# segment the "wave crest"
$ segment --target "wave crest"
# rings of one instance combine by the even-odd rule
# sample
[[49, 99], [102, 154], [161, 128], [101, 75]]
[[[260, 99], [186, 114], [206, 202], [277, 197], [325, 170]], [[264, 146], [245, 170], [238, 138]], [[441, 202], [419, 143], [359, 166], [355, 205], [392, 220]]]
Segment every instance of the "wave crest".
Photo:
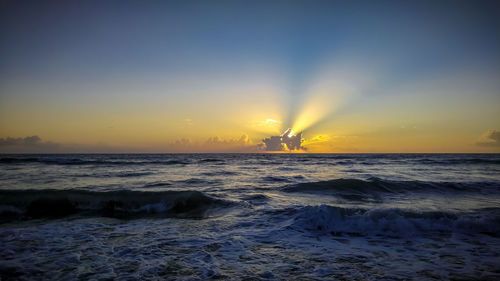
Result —
[[337, 236], [349, 235], [354, 236], [376, 235], [397, 236], [411, 236], [424, 233], [441, 233], [445, 234], [454, 232], [463, 233], [480, 233], [498, 237], [500, 230], [500, 209], [482, 210], [481, 213], [463, 214], [434, 211], [424, 211], [420, 212], [393, 208], [394, 209], [375, 209], [367, 210], [363, 209], [335, 207], [326, 205], [308, 206], [300, 208], [295, 215], [292, 225], [292, 229], [305, 230]]
[[324, 181], [301, 183], [286, 186], [282, 188], [282, 191], [288, 192], [317, 193], [338, 196], [350, 200], [379, 199], [383, 194], [414, 192], [432, 192], [437, 193], [460, 192], [495, 192], [499, 187], [498, 183], [490, 183], [486, 182], [476, 183], [472, 182], [468, 183], [434, 182], [406, 181], [394, 181], [384, 180], [374, 177], [367, 180], [353, 179], [337, 179]]
[[170, 191], [154, 192], [125, 190], [106, 192], [96, 192], [80, 190], [23, 190], [15, 191], [1, 190], [0, 195], [0, 212], [3, 217], [12, 218], [47, 218], [62, 217], [75, 214], [124, 218], [131, 218], [155, 215], [192, 218], [202, 218], [207, 216], [210, 210], [229, 206], [230, 202], [219, 199], [213, 198], [199, 191]]

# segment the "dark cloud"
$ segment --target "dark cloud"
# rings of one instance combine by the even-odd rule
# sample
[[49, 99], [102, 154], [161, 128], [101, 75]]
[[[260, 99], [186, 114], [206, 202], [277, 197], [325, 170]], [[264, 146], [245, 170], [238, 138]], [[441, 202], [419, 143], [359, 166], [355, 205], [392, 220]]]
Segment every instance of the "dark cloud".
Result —
[[0, 138], [0, 146], [33, 146], [41, 143], [41, 138], [35, 135], [36, 136], [30, 136], [22, 138], [14, 138], [10, 137], [4, 138]]
[[132, 152], [136, 152], [135, 150], [127, 148], [116, 147], [112, 147], [105, 144], [65, 144], [42, 140], [39, 136], [35, 135], [31, 136], [15, 138], [12, 137], [0, 138], [0, 153], [109, 153]]
[[494, 130], [489, 130], [484, 134], [482, 135], [476, 144], [480, 146], [493, 146], [495, 147], [500, 146], [500, 131]]
[[59, 152], [60, 144], [49, 142], [42, 141], [40, 137], [36, 135], [24, 137], [17, 138], [9, 137], [4, 138], [0, 138], [0, 152], [5, 153], [32, 153], [55, 152]]
[[269, 138], [262, 139], [265, 145], [265, 150], [268, 151], [281, 151], [285, 150], [282, 141], [282, 137], [280, 136], [272, 136]]
[[306, 149], [301, 145], [302, 139], [302, 133], [296, 134], [298, 135], [293, 135], [293, 131], [291, 129], [287, 129], [282, 135], [278, 136], [272, 136], [269, 138], [262, 139], [265, 145], [265, 151], [283, 151], [302, 150]]

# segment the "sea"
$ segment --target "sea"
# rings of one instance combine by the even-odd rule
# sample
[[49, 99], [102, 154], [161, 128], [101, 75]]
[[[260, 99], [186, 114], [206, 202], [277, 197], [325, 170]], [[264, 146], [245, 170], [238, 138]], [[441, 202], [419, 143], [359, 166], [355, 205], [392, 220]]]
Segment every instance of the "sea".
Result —
[[335, 280], [500, 280], [500, 154], [330, 154], [283, 153], [279, 154], [114, 154], [0, 155], [0, 280]]

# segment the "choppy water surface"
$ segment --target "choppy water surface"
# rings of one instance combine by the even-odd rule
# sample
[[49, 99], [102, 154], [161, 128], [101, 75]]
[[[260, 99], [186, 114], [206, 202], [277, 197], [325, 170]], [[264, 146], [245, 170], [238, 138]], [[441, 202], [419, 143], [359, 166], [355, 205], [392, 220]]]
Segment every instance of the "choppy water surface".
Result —
[[500, 273], [500, 155], [456, 154], [346, 154], [227, 154], [137, 155], [0, 155], [0, 279], [79, 279], [239, 279], [396, 280], [418, 279], [499, 280]]

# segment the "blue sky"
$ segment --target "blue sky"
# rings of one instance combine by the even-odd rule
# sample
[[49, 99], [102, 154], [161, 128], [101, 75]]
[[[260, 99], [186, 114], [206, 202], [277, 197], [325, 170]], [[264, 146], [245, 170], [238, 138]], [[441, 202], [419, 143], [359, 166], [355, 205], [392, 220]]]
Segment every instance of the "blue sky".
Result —
[[[335, 69], [336, 77], [357, 85], [356, 78], [350, 76], [353, 72], [377, 80], [335, 113], [360, 110], [375, 96], [400, 95], [400, 90], [440, 81], [441, 92], [452, 91], [444, 84], [467, 80], [466, 85], [474, 85], [470, 91], [457, 92], [443, 100], [436, 98], [436, 103], [444, 105], [450, 98], [470, 105], [479, 116], [484, 103], [498, 105], [500, 66], [500, 11], [497, 1], [3, 1], [0, 6], [0, 91], [3, 136], [41, 134], [44, 138], [62, 142], [66, 141], [56, 129], [46, 130], [41, 126], [39, 132], [27, 132], [35, 127], [30, 120], [12, 117], [13, 112], [34, 111], [22, 105], [35, 101], [40, 104], [40, 113], [85, 104], [89, 113], [93, 104], [132, 104], [149, 99], [152, 107], [160, 101], [185, 109], [187, 118], [199, 111], [200, 103], [211, 103], [210, 108], [217, 108], [223, 98], [214, 93], [229, 91], [234, 88], [244, 89], [256, 84], [278, 88], [284, 111], [280, 119], [284, 127], [292, 125], [311, 85], [325, 69]], [[497, 130], [498, 121], [491, 121], [497, 116], [487, 110], [486, 117], [476, 116], [476, 131]], [[415, 94], [413, 99], [434, 99], [430, 93]], [[177, 130], [177, 136], [189, 135]], [[380, 104], [380, 112], [388, 111]], [[243, 128], [237, 133], [249, 133]], [[236, 95], [247, 95], [231, 90]], [[142, 109], [148, 111], [147, 102]]]

